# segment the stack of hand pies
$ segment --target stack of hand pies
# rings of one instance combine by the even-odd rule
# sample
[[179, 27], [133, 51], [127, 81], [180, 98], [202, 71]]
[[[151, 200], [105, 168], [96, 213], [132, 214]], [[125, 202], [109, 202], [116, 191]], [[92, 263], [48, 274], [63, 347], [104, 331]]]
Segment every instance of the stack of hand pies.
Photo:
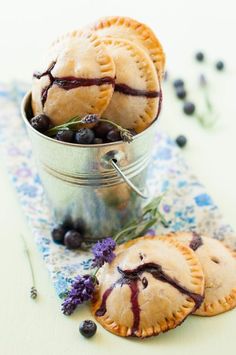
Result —
[[160, 84], [164, 73], [165, 57], [162, 46], [150, 28], [132, 19], [124, 17], [107, 17], [84, 29], [69, 33], [59, 38], [51, 45], [40, 71], [34, 73], [32, 92], [32, 107], [34, 115], [43, 114], [47, 115], [55, 126], [66, 122], [74, 116], [84, 116], [88, 114], [96, 114], [116, 123], [127, 129], [133, 129], [138, 133], [148, 127], [158, 116], [161, 106], [161, 88]]
[[98, 322], [105, 328], [116, 335], [125, 336], [147, 337], [167, 331], [179, 325], [191, 314], [203, 316], [213, 316], [229, 310], [236, 306], [236, 254], [218, 240], [190, 232], [180, 232], [162, 236], [145, 236], [126, 243], [116, 248], [116, 256], [111, 264], [105, 264], [100, 270], [98, 276], [99, 283], [92, 304], [92, 311]]

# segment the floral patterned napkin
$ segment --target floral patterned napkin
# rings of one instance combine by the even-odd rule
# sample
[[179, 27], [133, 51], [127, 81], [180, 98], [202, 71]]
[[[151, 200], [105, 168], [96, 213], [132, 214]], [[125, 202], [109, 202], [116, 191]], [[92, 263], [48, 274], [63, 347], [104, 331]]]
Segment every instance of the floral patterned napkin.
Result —
[[[72, 251], [51, 241], [50, 232], [52, 226], [53, 218], [40, 181], [32, 154], [30, 141], [20, 116], [20, 102], [28, 87], [23, 82], [6, 85], [0, 85], [0, 141], [10, 178], [16, 191], [22, 208], [36, 241], [38, 248], [41, 253], [52, 278], [57, 294], [62, 298], [76, 274], [84, 273], [91, 267], [91, 256], [90, 252]], [[218, 208], [204, 187], [192, 173], [186, 164], [180, 150], [172, 140], [164, 133], [159, 131], [156, 137], [156, 144], [154, 149], [152, 162], [149, 171], [147, 184], [151, 196], [159, 195], [165, 192], [165, 194], [161, 208], [166, 220], [171, 222], [168, 228], [158, 225], [156, 229], [157, 233], [166, 233], [170, 230], [195, 230], [202, 233], [206, 233], [215, 238], [224, 240], [234, 248], [236, 248], [236, 241], [233, 237], [233, 231], [230, 225], [225, 222]]]

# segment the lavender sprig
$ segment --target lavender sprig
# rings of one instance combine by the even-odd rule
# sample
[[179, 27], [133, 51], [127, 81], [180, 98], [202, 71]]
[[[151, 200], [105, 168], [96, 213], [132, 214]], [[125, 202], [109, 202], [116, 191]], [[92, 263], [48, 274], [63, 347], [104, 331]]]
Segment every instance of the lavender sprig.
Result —
[[115, 250], [116, 245], [115, 241], [111, 238], [107, 238], [97, 242], [92, 248], [92, 250], [94, 257], [92, 266], [95, 267], [99, 268], [103, 266], [105, 262], [110, 263], [111, 263], [115, 257], [115, 255], [113, 251]]
[[137, 219], [135, 219], [128, 224], [124, 226], [124, 228], [116, 234], [113, 238], [118, 245], [125, 242], [136, 238], [143, 235], [153, 226], [159, 222], [163, 224], [164, 226], [168, 226], [168, 222], [165, 219], [163, 215], [160, 211], [159, 207], [163, 197], [164, 196], [160, 196], [155, 198], [148, 204], [144, 207], [141, 216]]
[[94, 291], [96, 280], [94, 276], [90, 275], [86, 275], [82, 276], [78, 275], [73, 283], [70, 291], [68, 295], [62, 304], [62, 312], [66, 315], [71, 315], [77, 307], [79, 305], [91, 299]]
[[38, 295], [38, 293], [35, 284], [35, 279], [33, 267], [30, 255], [30, 253], [25, 240], [22, 234], [20, 235], [23, 242], [24, 248], [25, 253], [27, 257], [30, 269], [32, 282], [32, 286], [30, 290], [30, 296], [32, 299], [36, 299]]
[[92, 276], [88, 274], [83, 276], [78, 275], [73, 283], [69, 292], [67, 296], [62, 304], [62, 312], [66, 315], [70, 315], [74, 312], [77, 307], [83, 303], [92, 299], [93, 293], [97, 282], [96, 274], [100, 267], [106, 263], [110, 263], [115, 257], [114, 250], [116, 246], [115, 241], [111, 238], [107, 238], [97, 242], [92, 249], [94, 257], [93, 261], [92, 268], [96, 268]]
[[201, 88], [204, 96], [204, 100], [205, 106], [207, 111], [205, 115], [203, 114], [196, 113], [195, 115], [197, 119], [202, 126], [206, 128], [210, 128], [214, 126], [217, 121], [218, 118], [216, 112], [214, 112], [214, 109], [211, 101], [209, 96], [208, 87], [208, 82], [205, 75], [204, 74], [200, 74], [199, 79], [199, 85]]

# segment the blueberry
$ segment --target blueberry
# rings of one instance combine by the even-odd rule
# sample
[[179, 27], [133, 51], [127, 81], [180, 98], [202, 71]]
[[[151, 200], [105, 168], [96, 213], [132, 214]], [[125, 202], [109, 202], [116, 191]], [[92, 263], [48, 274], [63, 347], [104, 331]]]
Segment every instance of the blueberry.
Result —
[[115, 129], [110, 130], [107, 135], [106, 138], [108, 142], [112, 142], [119, 141], [121, 139], [119, 130], [114, 128]]
[[95, 137], [93, 141], [93, 144], [102, 144], [103, 143], [103, 139], [101, 138], [97, 138]]
[[195, 59], [200, 62], [204, 61], [204, 53], [200, 51], [195, 54]]
[[87, 128], [82, 128], [76, 132], [75, 137], [75, 142], [79, 144], [91, 144], [94, 139], [95, 136], [93, 131], [91, 129]]
[[96, 137], [99, 138], [105, 139], [109, 131], [113, 129], [113, 126], [109, 123], [103, 122], [99, 122], [94, 128], [94, 132]]
[[81, 235], [78, 231], [74, 230], [70, 230], [68, 231], [67, 231], [64, 237], [64, 242], [65, 246], [69, 249], [76, 249], [80, 247], [83, 240], [83, 239]]
[[80, 332], [84, 337], [89, 338], [93, 336], [96, 333], [97, 329], [97, 325], [91, 320], [84, 320], [84, 321], [80, 323], [79, 330]]
[[183, 99], [185, 98], [187, 94], [185, 89], [183, 88], [185, 87], [177, 87], [176, 90], [176, 94], [179, 99]]
[[49, 129], [50, 125], [50, 121], [49, 117], [43, 114], [39, 114], [31, 119], [30, 122], [31, 126], [38, 131], [42, 133], [43, 133]]
[[184, 113], [187, 115], [192, 115], [194, 113], [195, 109], [195, 105], [191, 102], [185, 102], [183, 108]]
[[181, 148], [183, 148], [187, 143], [187, 138], [183, 135], [179, 135], [176, 139], [176, 144]]
[[184, 81], [181, 79], [176, 79], [175, 81], [174, 79], [173, 86], [176, 88], [185, 86], [184, 85]]
[[215, 66], [217, 70], [222, 71], [223, 70], [225, 66], [223, 61], [220, 60], [216, 62]]
[[60, 141], [67, 142], [73, 142], [74, 138], [74, 132], [72, 130], [68, 129], [66, 130], [62, 130], [58, 131], [58, 133], [56, 135], [56, 139]]
[[55, 227], [52, 231], [51, 233], [53, 241], [56, 243], [60, 244], [64, 244], [64, 238], [67, 231], [67, 229], [62, 225], [58, 225], [60, 226]]
[[74, 229], [79, 232], [79, 233], [83, 235], [85, 233], [86, 225], [83, 219], [82, 218], [78, 218], [78, 220], [77, 218], [73, 224]]

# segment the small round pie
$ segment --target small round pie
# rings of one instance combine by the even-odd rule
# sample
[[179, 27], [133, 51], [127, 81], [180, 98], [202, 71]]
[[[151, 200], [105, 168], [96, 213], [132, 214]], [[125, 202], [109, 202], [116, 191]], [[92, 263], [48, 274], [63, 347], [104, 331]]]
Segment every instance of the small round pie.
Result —
[[184, 232], [178, 232], [169, 234], [185, 245], [189, 246], [194, 251], [200, 262], [205, 276], [205, 296], [202, 305], [196, 310], [195, 314], [203, 316], [213, 316], [228, 311], [236, 306], [236, 253], [232, 251], [221, 242], [215, 239], [197, 234], [198, 233]]
[[134, 43], [142, 47], [148, 54], [152, 60], [156, 68], [158, 75], [159, 79], [162, 79], [164, 71], [165, 63], [165, 55], [162, 46], [157, 38], [153, 32], [148, 26], [130, 18], [126, 17], [115, 16], [113, 17], [106, 17], [99, 20], [94, 24], [91, 28], [97, 32], [99, 36], [124, 38], [125, 39], [130, 40]]
[[148, 337], [174, 328], [182, 323], [188, 315], [192, 313], [202, 303], [204, 288], [204, 278], [200, 263], [192, 250], [172, 238], [146, 236], [126, 243], [116, 248], [116, 256], [111, 264], [105, 264], [98, 273], [99, 284], [96, 290], [92, 304], [92, 311], [98, 322], [107, 330], [117, 335], [126, 336]]
[[108, 105], [112, 96], [114, 89], [115, 66], [113, 61], [107, 50], [95, 33], [87, 33], [79, 31], [75, 31], [63, 36], [53, 43], [50, 49], [46, 64], [41, 72], [34, 73], [32, 92], [32, 106], [34, 115], [43, 113], [50, 117], [51, 121], [55, 125], [63, 124], [74, 116], [82, 116], [93, 113], [101, 115]]
[[140, 47], [130, 41], [118, 38], [104, 38], [103, 42], [106, 46], [109, 53], [112, 57], [114, 61], [116, 69], [115, 90], [111, 100], [107, 108], [102, 116], [128, 129], [134, 129], [138, 133], [144, 130], [154, 121], [157, 116], [161, 96], [159, 82], [155, 68], [147, 53]]

